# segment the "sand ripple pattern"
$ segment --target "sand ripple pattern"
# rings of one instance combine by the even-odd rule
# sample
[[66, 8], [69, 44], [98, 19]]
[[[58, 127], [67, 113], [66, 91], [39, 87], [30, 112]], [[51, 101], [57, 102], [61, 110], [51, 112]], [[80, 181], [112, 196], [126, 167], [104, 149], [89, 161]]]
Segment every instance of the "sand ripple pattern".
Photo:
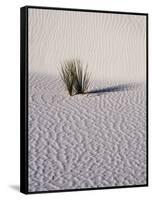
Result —
[[57, 190], [114, 186], [137, 185], [146, 184], [146, 113], [145, 84], [139, 85], [127, 90], [111, 92], [104, 92], [99, 94], [79, 95], [71, 97], [67, 94], [61, 81], [57, 79], [44, 75], [32, 74], [29, 78], [29, 168], [29, 191], [40, 191]]

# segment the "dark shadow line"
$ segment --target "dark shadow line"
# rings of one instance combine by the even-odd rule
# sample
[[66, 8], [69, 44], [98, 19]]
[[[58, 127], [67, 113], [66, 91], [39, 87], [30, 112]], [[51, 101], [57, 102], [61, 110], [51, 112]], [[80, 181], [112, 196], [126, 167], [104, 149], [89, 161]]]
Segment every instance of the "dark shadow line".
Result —
[[113, 92], [124, 91], [129, 90], [135, 88], [135, 83], [134, 85], [132, 84], [119, 84], [121, 85], [112, 86], [100, 89], [98, 89], [92, 90], [87, 92], [87, 94], [99, 94], [102, 93], [100, 94], [104, 93]]

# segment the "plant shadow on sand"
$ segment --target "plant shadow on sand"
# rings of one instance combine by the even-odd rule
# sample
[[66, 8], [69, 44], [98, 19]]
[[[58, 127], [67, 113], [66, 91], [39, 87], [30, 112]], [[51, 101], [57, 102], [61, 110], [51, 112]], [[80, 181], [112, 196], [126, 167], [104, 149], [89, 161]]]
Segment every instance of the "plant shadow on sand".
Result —
[[127, 84], [121, 84], [117, 85], [104, 88], [100, 89], [94, 89], [87, 92], [88, 96], [90, 94], [96, 94], [98, 96], [104, 94], [102, 93], [116, 92], [121, 91], [125, 91], [132, 90], [140, 86], [140, 84], [136, 83], [131, 83]]

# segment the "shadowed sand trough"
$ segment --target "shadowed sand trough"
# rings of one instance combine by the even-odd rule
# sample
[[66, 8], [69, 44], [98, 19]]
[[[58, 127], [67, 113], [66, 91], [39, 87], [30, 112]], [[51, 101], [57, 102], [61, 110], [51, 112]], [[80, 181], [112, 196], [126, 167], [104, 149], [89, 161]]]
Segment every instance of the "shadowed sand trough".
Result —
[[62, 82], [58, 79], [43, 75], [32, 74], [29, 78], [29, 150], [29, 191], [41, 191], [84, 188], [135, 185], [146, 184], [146, 105], [145, 84], [107, 84], [102, 88], [97, 84], [91, 88], [88, 95], [78, 95], [70, 97], [64, 89]]

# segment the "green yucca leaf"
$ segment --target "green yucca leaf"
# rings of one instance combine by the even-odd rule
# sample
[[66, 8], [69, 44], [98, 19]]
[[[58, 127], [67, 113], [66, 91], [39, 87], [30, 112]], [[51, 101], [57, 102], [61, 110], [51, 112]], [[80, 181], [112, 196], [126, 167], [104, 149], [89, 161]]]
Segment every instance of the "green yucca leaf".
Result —
[[61, 65], [61, 70], [59, 71], [61, 78], [63, 81], [70, 95], [81, 94], [82, 94], [88, 91], [87, 90], [89, 86], [90, 76], [91, 74], [88, 73], [88, 66], [86, 66], [83, 70], [83, 67], [80, 61], [81, 60], [73, 59], [73, 60], [65, 61], [64, 64]]

